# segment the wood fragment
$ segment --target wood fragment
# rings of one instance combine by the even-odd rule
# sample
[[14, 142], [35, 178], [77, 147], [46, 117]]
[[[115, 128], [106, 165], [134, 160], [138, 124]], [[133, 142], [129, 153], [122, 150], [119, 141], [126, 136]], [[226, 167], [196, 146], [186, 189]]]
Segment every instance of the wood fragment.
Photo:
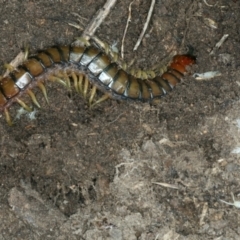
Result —
[[156, 184], [164, 187], [175, 189], [179, 189], [179, 187], [173, 184], [171, 184], [160, 182], [152, 182], [152, 184]]
[[203, 206], [202, 212], [200, 216], [199, 225], [202, 226], [205, 224], [204, 219], [206, 216], [208, 209], [208, 204], [206, 201]]
[[[105, 19], [115, 4], [116, 4], [117, 0], [107, 0], [103, 7], [100, 9], [92, 19], [85, 29], [81, 37], [83, 37], [87, 39], [88, 40], [93, 36], [98, 28], [102, 23]], [[75, 44], [79, 44], [79, 40], [77, 40], [73, 43]]]
[[233, 203], [227, 202], [223, 200], [220, 199], [218, 200], [228, 205], [231, 205], [237, 207], [235, 208], [240, 208], [240, 201], [236, 201], [233, 193], [231, 191], [231, 195], [232, 197]]
[[212, 5], [208, 4], [206, 0], [203, 0], [203, 1], [206, 5], [210, 7], [214, 7], [216, 5]]
[[145, 23], [142, 31], [139, 37], [139, 38], [136, 43], [133, 50], [136, 51], [139, 46], [145, 33], [150, 21], [153, 11], [155, 3], [155, 0], [152, 0], [151, 5], [149, 9], [149, 10], [146, 22]]
[[221, 72], [217, 71], [208, 71], [210, 72], [198, 73], [194, 73], [193, 76], [196, 80], [208, 80], [218, 76], [221, 76], [222, 75]]
[[135, 0], [133, 0], [129, 5], [129, 9], [128, 7], [129, 12], [126, 25], [123, 36], [122, 40], [121, 49], [121, 57], [123, 60], [124, 56], [124, 44], [125, 38], [129, 24], [131, 21], [131, 7]]
[[[25, 59], [25, 54], [22, 50], [9, 64], [10, 65], [14, 68], [12, 69], [14, 69], [22, 63]], [[7, 69], [5, 73], [4, 72], [3, 77], [7, 76], [11, 70]]]
[[219, 48], [220, 48], [223, 43], [228, 38], [229, 34], [224, 34], [222, 37], [216, 44], [212, 50], [209, 55], [214, 55]]

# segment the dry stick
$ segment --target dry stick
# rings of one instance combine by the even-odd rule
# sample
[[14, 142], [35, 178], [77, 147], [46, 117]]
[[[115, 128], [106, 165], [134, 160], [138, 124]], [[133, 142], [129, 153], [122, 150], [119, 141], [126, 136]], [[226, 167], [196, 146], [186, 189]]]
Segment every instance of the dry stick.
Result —
[[214, 5], [212, 5], [208, 4], [206, 0], [203, 0], [203, 1], [206, 5], [210, 7], [214, 7]]
[[133, 0], [129, 5], [129, 12], [126, 25], [123, 36], [122, 40], [121, 49], [121, 56], [123, 60], [124, 57], [124, 44], [125, 38], [129, 24], [131, 21], [131, 7], [133, 3], [135, 0]]
[[[97, 29], [101, 24], [107, 16], [112, 8], [116, 4], [117, 0], [107, 0], [103, 7], [97, 13], [93, 18], [86, 28], [85, 28], [84, 32], [83, 32], [81, 37], [83, 37], [87, 39], [85, 40], [89, 40], [95, 33]], [[79, 44], [82, 42], [79, 40], [77, 40], [73, 43], [75, 44]]]
[[[15, 68], [25, 60], [25, 54], [22, 50], [9, 64], [6, 65], [10, 65], [13, 69]], [[7, 69], [3, 75], [3, 77], [5, 77], [9, 74], [11, 70], [7, 68]]]
[[220, 48], [224, 41], [228, 38], [229, 34], [224, 34], [220, 40], [219, 39], [219, 43], [218, 41], [217, 43], [212, 50], [209, 55], [214, 55], [219, 48]]
[[136, 51], [141, 42], [147, 28], [151, 18], [153, 10], [155, 4], [155, 0], [152, 0], [150, 8], [148, 14], [147, 19], [145, 23], [142, 31], [140, 35], [138, 40], [137, 41], [136, 45], [135, 45], [133, 50], [135, 51], [135, 49]]

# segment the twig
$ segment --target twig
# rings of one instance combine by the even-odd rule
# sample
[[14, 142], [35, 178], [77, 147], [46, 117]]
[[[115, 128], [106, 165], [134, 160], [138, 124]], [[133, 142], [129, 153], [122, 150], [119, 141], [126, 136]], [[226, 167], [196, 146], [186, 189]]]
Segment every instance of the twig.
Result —
[[[10, 65], [13, 69], [15, 68], [25, 60], [25, 54], [22, 50], [21, 52], [19, 52], [17, 56], [7, 65]], [[3, 77], [7, 76], [9, 74], [10, 70], [11, 69], [7, 69], [3, 75]]]
[[203, 1], [206, 5], [210, 7], [214, 7], [214, 5], [212, 5], [208, 4], [206, 0], [203, 0]]
[[125, 38], [129, 24], [131, 21], [131, 7], [133, 3], [135, 0], [133, 0], [129, 5], [129, 12], [126, 25], [123, 36], [122, 40], [121, 51], [121, 56], [123, 60], [124, 57], [124, 44]]
[[220, 40], [219, 39], [219, 43], [218, 41], [212, 50], [209, 55], [214, 55], [219, 48], [220, 48], [224, 41], [228, 38], [229, 34], [224, 34]]
[[152, 15], [153, 9], [155, 4], [155, 0], [152, 0], [150, 8], [148, 14], [147, 19], [145, 23], [142, 31], [140, 35], [138, 40], [137, 41], [136, 45], [135, 45], [133, 50], [135, 51], [135, 49], [136, 51], [141, 42], [147, 28]]
[[[112, 7], [116, 4], [117, 0], [107, 0], [103, 7], [99, 10], [88, 25], [85, 29], [81, 37], [83, 37], [87, 39], [85, 40], [89, 40], [95, 33], [97, 29], [101, 24], [107, 16], [109, 13]], [[76, 44], [80, 43], [79, 40], [77, 40], [73, 43]]]
[[152, 184], [156, 184], [164, 187], [176, 189], [179, 189], [178, 186], [174, 185], [176, 184], [171, 184], [160, 182], [152, 182]]
[[223, 200], [220, 199], [218, 200], [226, 204], [234, 206], [237, 208], [240, 208], [240, 201], [236, 201], [233, 193], [231, 193], [232, 198], [233, 202], [234, 203], [227, 202]]
[[209, 80], [215, 77], [223, 75], [220, 73], [222, 72], [216, 71], [208, 71], [210, 72], [198, 73], [194, 73], [193, 76], [196, 80]]

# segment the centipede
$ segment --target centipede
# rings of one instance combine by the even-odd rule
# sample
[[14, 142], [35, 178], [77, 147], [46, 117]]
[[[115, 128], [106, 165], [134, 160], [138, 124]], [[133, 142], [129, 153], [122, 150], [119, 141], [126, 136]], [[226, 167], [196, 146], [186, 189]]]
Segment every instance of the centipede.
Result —
[[[196, 63], [196, 57], [190, 54], [180, 55], [175, 55], [172, 60], [167, 69], [162, 75], [151, 78], [143, 79], [138, 78], [130, 74], [125, 70], [102, 49], [92, 45], [88, 46], [59, 46], [57, 45], [41, 50], [30, 56], [6, 76], [0, 79], [0, 111], [4, 113], [7, 122], [10, 127], [13, 123], [10, 116], [9, 110], [13, 104], [17, 103], [29, 112], [33, 110], [21, 99], [26, 95], [28, 95], [36, 107], [40, 108], [40, 105], [33, 91], [34, 88], [40, 88], [47, 102], [48, 100], [46, 85], [48, 81], [54, 82], [58, 82], [69, 88], [73, 88], [79, 93], [86, 97], [87, 93], [90, 105], [95, 105], [109, 98], [120, 100], [133, 100], [145, 102], [151, 102], [155, 99], [161, 98], [173, 89], [177, 84], [181, 82], [185, 74], [188, 73], [188, 67]], [[94, 100], [97, 90], [103, 93], [101, 97], [95, 101]], [[89, 95], [88, 93], [89, 85], [92, 86]]]

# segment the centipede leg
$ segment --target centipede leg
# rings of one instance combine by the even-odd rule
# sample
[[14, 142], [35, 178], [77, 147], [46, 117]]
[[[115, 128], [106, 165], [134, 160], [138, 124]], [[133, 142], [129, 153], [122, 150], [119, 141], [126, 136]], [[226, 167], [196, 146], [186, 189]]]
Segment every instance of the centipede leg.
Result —
[[147, 79], [148, 77], [147, 73], [143, 71], [141, 75], [142, 80], [143, 79]]
[[90, 46], [91, 45], [89, 41], [86, 37], [77, 37], [76, 40], [80, 43], [82, 44], [80, 45], [86, 46]]
[[12, 65], [8, 63], [4, 63], [4, 68], [5, 68], [10, 72], [11, 72], [15, 69], [13, 65], [12, 67]]
[[33, 111], [32, 110], [28, 105], [18, 98], [16, 98], [16, 100], [23, 108], [29, 112]]
[[78, 83], [78, 79], [75, 73], [73, 72], [71, 75], [71, 76], [73, 80], [73, 85], [76, 91], [79, 93]]
[[83, 96], [85, 99], [87, 95], [87, 91], [89, 86], [89, 81], [85, 76], [85, 79], [83, 89]]
[[66, 87], [67, 87], [67, 83], [65, 81], [58, 77], [54, 76], [50, 76], [49, 75], [48, 80], [53, 82], [57, 82], [61, 84]]
[[24, 43], [24, 60], [27, 60], [29, 55], [29, 47], [28, 43]]
[[109, 97], [109, 95], [108, 94], [104, 94], [104, 95], [90, 106], [92, 108], [96, 105], [108, 99]]
[[47, 92], [45, 87], [43, 83], [40, 82], [37, 84], [38, 86], [41, 90], [47, 103], [49, 104], [49, 101], [47, 96]]
[[152, 70], [147, 70], [146, 73], [150, 78], [152, 78], [156, 77], [156, 75], [154, 71]]
[[[146, 72], [143, 72], [140, 68], [136, 73], [136, 77], [139, 78], [140, 78], [147, 79], [143, 77], [143, 74]], [[147, 74], [146, 73], [146, 75], [147, 75]]]
[[82, 93], [83, 91], [83, 82], [84, 78], [83, 80], [84, 77], [81, 73], [78, 78], [78, 87], [79, 91], [78, 92]]
[[15, 70], [16, 66], [15, 66], [17, 61], [18, 65], [19, 64], [27, 60], [29, 55], [29, 48], [28, 44], [24, 44], [24, 51], [23, 51], [20, 53], [18, 55], [14, 60], [16, 62], [12, 62], [12, 64], [8, 63], [4, 63], [4, 67], [10, 72], [13, 72], [11, 71]]
[[114, 51], [114, 48], [117, 48], [113, 46], [115, 45], [110, 46], [105, 42], [101, 41], [100, 39], [96, 37], [92, 37], [92, 38], [97, 44], [99, 46], [107, 53], [105, 54], [109, 54], [114, 62], [117, 62], [119, 60], [119, 56], [117, 50]]
[[29, 89], [30, 90], [27, 90], [28, 95], [30, 96], [34, 104], [39, 108], [41, 108], [40, 104], [39, 103], [36, 98], [35, 94]]
[[94, 85], [91, 90], [89, 100], [89, 104], [91, 107], [93, 100], [93, 99], [96, 94], [97, 87]]
[[127, 71], [128, 67], [127, 63], [123, 62], [121, 65], [123, 70]]
[[67, 88], [71, 89], [71, 84], [70, 79], [66, 73], [64, 75], [64, 79], [66, 80]]
[[69, 91], [69, 95], [72, 96], [72, 92], [71, 89], [72, 91], [71, 86], [71, 82], [69, 76], [65, 73], [64, 72], [63, 77], [66, 83], [68, 91]]
[[6, 109], [4, 110], [5, 118], [9, 126], [12, 126], [13, 124], [13, 123], [10, 116], [9, 111]]

